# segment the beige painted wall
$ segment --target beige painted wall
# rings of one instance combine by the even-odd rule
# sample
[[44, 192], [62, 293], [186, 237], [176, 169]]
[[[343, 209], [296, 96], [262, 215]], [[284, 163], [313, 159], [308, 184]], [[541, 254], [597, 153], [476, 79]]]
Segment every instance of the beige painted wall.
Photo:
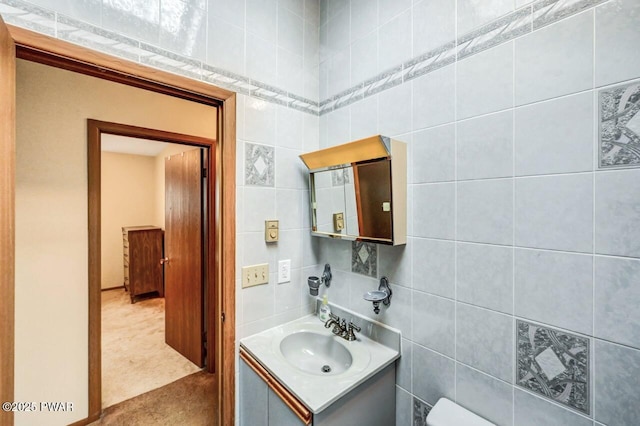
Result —
[[86, 119], [90, 118], [214, 138], [216, 129], [214, 108], [29, 62], [17, 60], [17, 153], [16, 176], [16, 284], [15, 401], [65, 401], [74, 403], [73, 412], [58, 412], [16, 413], [16, 425], [48, 424], [63, 425], [85, 418], [88, 413], [88, 372], [87, 183]]
[[[161, 226], [156, 220], [156, 194], [159, 192], [156, 187], [156, 158], [151, 156], [135, 155], [107, 152], [102, 152], [101, 161], [101, 248], [102, 288], [111, 288], [123, 285], [123, 252], [121, 227], [126, 226], [150, 225]], [[163, 181], [160, 188], [164, 189]]]

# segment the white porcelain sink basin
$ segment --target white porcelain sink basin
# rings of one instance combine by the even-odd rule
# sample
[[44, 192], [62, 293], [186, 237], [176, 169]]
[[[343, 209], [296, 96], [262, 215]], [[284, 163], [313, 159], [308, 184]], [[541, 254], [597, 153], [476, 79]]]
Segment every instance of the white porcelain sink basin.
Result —
[[346, 371], [352, 364], [353, 359], [349, 350], [332, 336], [308, 331], [302, 331], [286, 336], [280, 343], [280, 350], [285, 359], [294, 366], [299, 369], [308, 373], [320, 375], [331, 375], [340, 374]]
[[[348, 341], [335, 335], [313, 314], [241, 339], [241, 346], [255, 358], [282, 384], [293, 393], [314, 413], [320, 412], [338, 399], [381, 370], [399, 356], [400, 334], [395, 331], [386, 331], [395, 337], [391, 339], [393, 347], [389, 347], [367, 337], [362, 333], [356, 333], [357, 341]], [[330, 373], [324, 373], [321, 368], [327, 364], [331, 369]], [[381, 326], [375, 326], [374, 333], [381, 333]]]

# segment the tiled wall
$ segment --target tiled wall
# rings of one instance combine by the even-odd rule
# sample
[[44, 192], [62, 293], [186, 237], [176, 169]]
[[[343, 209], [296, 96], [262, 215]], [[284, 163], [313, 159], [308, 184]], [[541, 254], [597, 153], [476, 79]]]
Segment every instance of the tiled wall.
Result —
[[[314, 265], [317, 260], [312, 256], [307, 215], [308, 196], [306, 170], [297, 155], [318, 149], [319, 132], [318, 99], [319, 0], [252, 0], [240, 1], [218, 0], [160, 0], [138, 1], [94, 0], [79, 1], [65, 0], [0, 0], [0, 14], [6, 22], [134, 61], [230, 89], [239, 93], [237, 113], [237, 310], [238, 338], [301, 316], [311, 311], [310, 301], [303, 291], [302, 267]], [[239, 282], [241, 266], [267, 262], [271, 270], [269, 284], [242, 290]], [[264, 242], [264, 223], [265, 219], [280, 219], [280, 241], [269, 245]], [[291, 283], [276, 284], [276, 267], [278, 259], [291, 259]]]
[[[398, 328], [403, 331], [403, 353], [397, 377], [397, 425], [422, 425], [430, 404], [445, 396], [500, 425], [636, 425], [640, 416], [640, 277], [640, 114], [640, 3], [635, 0], [487, 0], [329, 0], [320, 2], [320, 147], [325, 147], [378, 133], [405, 141], [409, 146], [409, 243], [403, 247], [378, 246], [375, 252], [347, 242], [320, 240], [318, 262], [330, 262], [335, 273], [328, 300]], [[379, 277], [389, 276], [394, 291], [391, 305], [376, 316], [361, 294], [377, 287]]]

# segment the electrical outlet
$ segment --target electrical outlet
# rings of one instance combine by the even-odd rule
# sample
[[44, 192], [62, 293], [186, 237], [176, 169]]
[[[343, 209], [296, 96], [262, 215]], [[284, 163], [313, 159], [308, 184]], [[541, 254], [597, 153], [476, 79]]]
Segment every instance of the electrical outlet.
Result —
[[269, 280], [269, 271], [268, 264], [260, 264], [256, 265], [246, 266], [242, 268], [242, 288], [250, 287], [262, 284], [267, 284]]
[[282, 260], [278, 262], [278, 283], [283, 283], [291, 281], [291, 260], [289, 259], [287, 260]]

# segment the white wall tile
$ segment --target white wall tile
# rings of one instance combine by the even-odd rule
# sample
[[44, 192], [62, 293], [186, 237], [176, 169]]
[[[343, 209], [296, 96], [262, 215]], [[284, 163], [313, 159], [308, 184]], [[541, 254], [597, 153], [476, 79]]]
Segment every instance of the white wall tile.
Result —
[[277, 85], [276, 58], [277, 52], [277, 48], [275, 43], [249, 33], [246, 40], [246, 72], [249, 77], [271, 85]]
[[593, 257], [588, 255], [524, 249], [515, 249], [515, 314], [522, 317], [590, 335], [593, 331]]
[[515, 109], [515, 172], [516, 176], [527, 175], [575, 172], [589, 171], [593, 169], [594, 119], [594, 98], [591, 92], [588, 92]]
[[374, 31], [352, 43], [351, 48], [351, 86], [361, 83], [377, 74], [379, 69], [378, 58], [378, 32]]
[[513, 176], [513, 152], [514, 148], [513, 125], [513, 112], [509, 110], [500, 113], [488, 115], [457, 123], [457, 142], [456, 146], [457, 178], [462, 180], [467, 179], [475, 179], [505, 177]]
[[400, 13], [410, 8], [411, 6], [411, 0], [378, 0], [378, 26], [383, 25], [396, 16]]
[[514, 322], [511, 316], [459, 303], [456, 307], [456, 359], [463, 363], [509, 383], [513, 383], [514, 359]]
[[516, 40], [515, 45], [515, 103], [519, 105], [585, 90], [593, 87], [593, 73], [594, 69], [593, 56], [593, 10], [578, 15], [541, 29]]
[[379, 65], [382, 70], [394, 67], [410, 58], [412, 54], [411, 11], [406, 9], [406, 11], [392, 19], [380, 27], [378, 36], [379, 38]]
[[596, 38], [595, 38], [596, 86], [600, 86], [638, 77], [640, 76], [640, 59], [634, 54], [640, 41], [640, 29], [636, 22], [640, 13], [640, 4], [633, 0], [615, 0], [596, 8], [595, 24]]
[[636, 257], [640, 257], [640, 229], [635, 225], [638, 215], [638, 204], [640, 188], [637, 184], [640, 178], [640, 169], [616, 171], [602, 173], [597, 173], [595, 181], [596, 200], [595, 217], [596, 225], [595, 229], [596, 253]]
[[423, 0], [413, 5], [413, 52], [414, 56], [431, 51], [449, 42], [455, 41], [456, 37], [456, 0]]
[[513, 407], [513, 388], [506, 383], [497, 380], [490, 376], [479, 372], [458, 363], [456, 367], [456, 390], [457, 402], [464, 407], [490, 421], [494, 423], [507, 426], [512, 425]]
[[455, 294], [455, 242], [417, 238], [413, 238], [413, 275], [412, 280], [414, 289], [434, 294], [445, 297], [454, 298]]
[[412, 100], [413, 128], [415, 130], [455, 121], [455, 65], [452, 64], [425, 75], [413, 80], [413, 96]]
[[413, 393], [418, 397], [431, 404], [435, 404], [442, 396], [451, 399], [455, 399], [455, 362], [452, 360], [420, 346], [414, 345], [413, 354]]
[[457, 87], [456, 94], [457, 118], [461, 119], [508, 108], [513, 106], [513, 42], [508, 42], [499, 46], [466, 58], [457, 63]]
[[468, 33], [475, 29], [492, 21], [514, 10], [514, 5], [513, 0], [486, 0], [479, 2], [472, 0], [457, 0], [457, 11], [458, 15], [457, 28], [458, 34], [461, 35]]
[[411, 148], [411, 154], [409, 157], [412, 168], [412, 183], [446, 182], [455, 180], [455, 170], [456, 164], [455, 153], [456, 149], [455, 130], [455, 124], [450, 124], [413, 133]]
[[246, 28], [248, 32], [260, 38], [275, 44], [277, 40], [277, 0], [245, 0], [246, 8]]
[[224, 20], [217, 18], [214, 14], [209, 14], [208, 21], [209, 26], [212, 30], [208, 31], [207, 42], [207, 62], [211, 65], [243, 75], [245, 72], [245, 32], [243, 28], [233, 25]]
[[515, 208], [515, 242], [518, 246], [583, 252], [590, 253], [593, 249], [593, 175], [587, 174], [561, 175], [516, 179]]
[[287, 8], [279, 7], [278, 10], [278, 46], [283, 48], [296, 55], [302, 56], [303, 52], [303, 20], [302, 16]]
[[363, 37], [368, 34], [375, 31], [377, 28], [378, 2], [374, 0], [351, 0], [350, 4], [351, 10], [350, 16], [351, 18], [351, 33], [350, 37], [351, 42]]
[[413, 193], [414, 213], [411, 217], [413, 220], [413, 236], [449, 239], [455, 238], [455, 184], [451, 183], [439, 183], [433, 184], [413, 185]]
[[456, 219], [457, 231], [457, 240], [467, 241], [507, 245], [512, 244], [514, 220], [513, 207], [513, 179], [498, 179], [493, 180], [467, 181], [458, 183], [457, 196], [457, 215]]
[[384, 113], [380, 113], [378, 117], [378, 129], [381, 134], [391, 137], [395, 137], [401, 134], [411, 131], [411, 115], [409, 110], [411, 103], [411, 86], [407, 84], [403, 84], [382, 92], [378, 95], [378, 99], [380, 111], [384, 111]]
[[457, 249], [456, 274], [457, 298], [461, 301], [486, 308], [505, 313], [513, 313], [513, 249], [509, 247], [494, 246], [481, 244], [457, 243]]

